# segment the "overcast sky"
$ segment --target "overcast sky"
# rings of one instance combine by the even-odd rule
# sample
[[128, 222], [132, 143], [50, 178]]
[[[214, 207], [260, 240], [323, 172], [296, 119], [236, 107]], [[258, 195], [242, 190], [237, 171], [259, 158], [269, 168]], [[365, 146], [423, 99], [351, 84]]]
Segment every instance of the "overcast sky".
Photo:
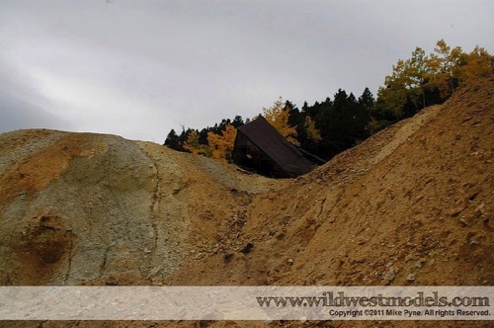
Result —
[[369, 1], [266, 1], [206, 1], [86, 0], [44, 1], [0, 0], [0, 132], [22, 128], [43, 127], [74, 131], [86, 131], [119, 134], [127, 138], [149, 140], [162, 143], [171, 128], [181, 131], [181, 126], [202, 128], [236, 115], [252, 117], [271, 105], [280, 96], [301, 107], [306, 100], [309, 104], [332, 97], [340, 87], [359, 96], [367, 86], [375, 93], [399, 58], [407, 58], [417, 45], [431, 52], [437, 40], [444, 38], [447, 43], [471, 51], [477, 43], [494, 53], [494, 1], [459, 0]]

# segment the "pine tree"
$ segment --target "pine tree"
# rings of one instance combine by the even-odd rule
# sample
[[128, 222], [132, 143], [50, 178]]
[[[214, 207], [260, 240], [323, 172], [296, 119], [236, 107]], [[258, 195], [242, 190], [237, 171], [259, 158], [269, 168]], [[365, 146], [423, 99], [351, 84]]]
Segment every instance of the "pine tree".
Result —
[[169, 148], [177, 150], [181, 150], [182, 148], [180, 144], [179, 136], [176, 133], [174, 129], [172, 129], [167, 136], [166, 141], [165, 139], [164, 145], [169, 147]]

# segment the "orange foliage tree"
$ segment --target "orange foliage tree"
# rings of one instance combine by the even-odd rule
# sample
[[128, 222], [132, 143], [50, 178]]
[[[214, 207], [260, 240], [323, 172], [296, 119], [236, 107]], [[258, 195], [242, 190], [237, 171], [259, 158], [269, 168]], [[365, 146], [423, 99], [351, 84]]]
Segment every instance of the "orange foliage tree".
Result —
[[225, 161], [231, 159], [231, 154], [233, 149], [236, 136], [236, 128], [229, 123], [221, 133], [221, 135], [212, 132], [208, 132], [208, 139], [209, 149], [211, 153], [211, 157]]
[[307, 116], [305, 120], [305, 124], [304, 124], [308, 139], [314, 141], [318, 141], [322, 140], [320, 132], [316, 127], [315, 122], [310, 116]]
[[274, 105], [269, 108], [263, 108], [263, 115], [268, 122], [282, 135], [289, 141], [296, 145], [300, 145], [296, 138], [297, 134], [296, 127], [290, 126], [288, 121], [290, 114], [290, 109], [285, 107], [284, 103], [281, 97], [272, 104]]
[[193, 130], [188, 134], [187, 139], [188, 140], [182, 144], [183, 148], [189, 151], [194, 154], [199, 155], [204, 155], [210, 158], [211, 154], [211, 153], [210, 149], [208, 145], [200, 144], [199, 140], [199, 136], [197, 132], [198, 131]]
[[[476, 79], [494, 75], [494, 56], [490, 55], [485, 49], [478, 46], [470, 53], [466, 53], [459, 47], [452, 48], [443, 40], [438, 40], [434, 52], [428, 55], [422, 48], [417, 47], [410, 58], [406, 60], [400, 59], [393, 67], [392, 74], [385, 77], [385, 85], [379, 88], [376, 108], [385, 116], [393, 116], [396, 121], [407, 115], [403, 112], [406, 107], [410, 111], [411, 104], [417, 110], [427, 105], [444, 101], [450, 97], [457, 89], [466, 86]], [[437, 90], [439, 97], [435, 95]]]

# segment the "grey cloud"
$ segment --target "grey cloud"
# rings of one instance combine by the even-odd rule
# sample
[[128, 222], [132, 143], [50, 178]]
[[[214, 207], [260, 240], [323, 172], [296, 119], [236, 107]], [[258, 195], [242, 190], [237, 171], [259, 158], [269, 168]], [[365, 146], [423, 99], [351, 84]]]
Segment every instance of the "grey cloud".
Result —
[[[398, 59], [407, 57], [417, 45], [431, 51], [437, 40], [443, 38], [451, 45], [460, 45], [469, 51], [478, 43], [492, 52], [494, 48], [491, 32], [494, 28], [492, 17], [494, 6], [490, 1], [426, 1], [400, 2], [388, 0], [374, 1], [154, 1], [100, 0], [75, 2], [63, 1], [2, 1], [0, 15], [0, 55], [28, 70], [40, 68], [63, 81], [111, 88], [119, 99], [109, 102], [139, 113], [141, 119], [137, 123], [134, 115], [122, 114], [119, 120], [113, 120], [116, 109], [101, 110], [98, 116], [89, 116], [75, 125], [75, 129], [94, 129], [121, 134], [125, 136], [161, 140], [171, 128], [179, 129], [181, 124], [199, 128], [238, 114], [252, 117], [280, 96], [291, 100], [300, 106], [306, 100], [310, 103], [331, 96], [340, 88], [359, 94], [368, 86], [374, 93]], [[54, 116], [69, 116], [56, 114], [65, 105], [52, 98]], [[19, 98], [45, 108], [39, 100]], [[34, 90], [36, 82], [28, 78], [24, 80]], [[80, 105], [74, 112], [84, 110]]]
[[71, 125], [45, 110], [35, 105], [13, 96], [0, 92], [0, 133], [20, 129], [39, 128], [70, 129]]
[[51, 106], [51, 101], [45, 98], [32, 86], [26, 83], [27, 77], [17, 72], [15, 68], [0, 60], [0, 133], [17, 129], [38, 128], [71, 129], [74, 126], [69, 122], [58, 117], [42, 106]]

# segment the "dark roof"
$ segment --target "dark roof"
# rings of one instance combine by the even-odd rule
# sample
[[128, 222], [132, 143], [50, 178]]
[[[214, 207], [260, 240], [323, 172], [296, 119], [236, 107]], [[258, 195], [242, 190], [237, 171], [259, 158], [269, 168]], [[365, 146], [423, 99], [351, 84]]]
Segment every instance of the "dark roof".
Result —
[[257, 119], [249, 123], [239, 127], [238, 131], [244, 135], [283, 170], [292, 176], [298, 176], [309, 172], [315, 167], [312, 163], [304, 157], [297, 147], [292, 144], [283, 137], [261, 114]]

